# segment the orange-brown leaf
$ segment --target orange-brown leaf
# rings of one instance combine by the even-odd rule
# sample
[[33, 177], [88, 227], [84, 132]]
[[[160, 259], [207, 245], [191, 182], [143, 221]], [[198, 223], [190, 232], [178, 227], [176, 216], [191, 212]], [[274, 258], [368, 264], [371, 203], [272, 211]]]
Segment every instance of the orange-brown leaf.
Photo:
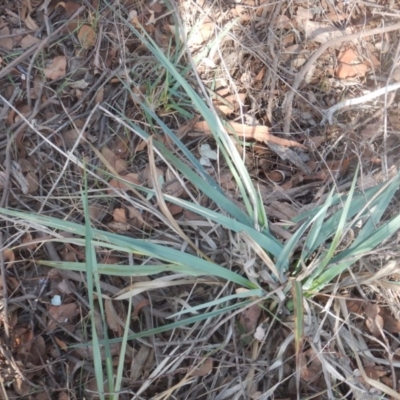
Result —
[[94, 30], [88, 25], [82, 25], [82, 26], [79, 31], [78, 35], [78, 39], [81, 45], [84, 49], [88, 49], [94, 46], [96, 42], [97, 38], [97, 36]]
[[51, 80], [55, 80], [64, 77], [66, 73], [67, 61], [66, 57], [64, 56], [57, 56], [51, 60], [47, 66], [44, 70], [44, 74], [47, 78]]

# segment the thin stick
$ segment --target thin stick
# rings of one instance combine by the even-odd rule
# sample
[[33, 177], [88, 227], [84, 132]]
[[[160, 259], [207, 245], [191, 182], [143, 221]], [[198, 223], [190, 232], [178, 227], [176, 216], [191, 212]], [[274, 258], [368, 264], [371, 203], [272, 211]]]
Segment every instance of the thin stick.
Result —
[[321, 123], [322, 126], [326, 121], [330, 124], [334, 123], [333, 122], [333, 117], [334, 113], [343, 108], [352, 106], [364, 103], [383, 95], [389, 92], [394, 91], [400, 89], [400, 82], [399, 82], [381, 88], [362, 96], [356, 98], [348, 99], [333, 106], [324, 112], [324, 117]]
[[7, 284], [5, 272], [4, 252], [3, 245], [3, 235], [0, 231], [0, 265], [1, 277], [3, 293], [3, 302], [4, 310], [3, 314], [4, 322], [4, 327], [7, 345], [9, 345], [10, 335], [9, 327], [8, 312], [8, 297]]

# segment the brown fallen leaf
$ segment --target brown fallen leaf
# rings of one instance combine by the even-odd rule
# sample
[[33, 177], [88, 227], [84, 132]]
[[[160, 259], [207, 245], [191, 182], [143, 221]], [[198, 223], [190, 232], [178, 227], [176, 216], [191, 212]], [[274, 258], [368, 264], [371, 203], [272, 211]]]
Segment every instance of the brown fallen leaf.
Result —
[[371, 303], [370, 304], [364, 305], [364, 311], [367, 318], [369, 318], [373, 319], [378, 315], [380, 311], [380, 307], [377, 304]]
[[[40, 42], [41, 40], [29, 34], [22, 39], [20, 44], [21, 48], [26, 49]], [[1, 37], [1, 33], [0, 35]]]
[[7, 248], [3, 250], [3, 254], [4, 260], [6, 264], [6, 268], [11, 268], [14, 263], [15, 259], [15, 255], [13, 251], [11, 249]]
[[38, 246], [38, 244], [37, 242], [33, 242], [33, 238], [30, 232], [28, 232], [23, 238], [21, 242], [21, 247], [22, 249], [33, 250]]
[[351, 78], [359, 76], [364, 76], [369, 69], [367, 65], [359, 61], [357, 52], [351, 47], [345, 50], [339, 54], [338, 59], [338, 65], [335, 73], [338, 78], [341, 79]]
[[121, 208], [115, 208], [113, 212], [113, 217], [115, 222], [118, 222], [126, 224], [127, 222], [126, 212], [125, 209]]
[[79, 311], [76, 303], [70, 303], [66, 304], [63, 304], [59, 306], [50, 306], [48, 313], [53, 318], [48, 321], [47, 331], [52, 331], [57, 328], [58, 324], [64, 324], [72, 321], [74, 317], [78, 315]]
[[130, 224], [139, 228], [142, 228], [144, 224], [144, 220], [142, 215], [139, 210], [131, 206], [127, 206], [129, 221]]
[[197, 28], [197, 30], [195, 27], [195, 32], [192, 32], [188, 41], [190, 45], [200, 45], [206, 41], [206, 40], [210, 39], [214, 32], [215, 27], [215, 23], [211, 22], [207, 22], [202, 25]]
[[62, 393], [59, 393], [58, 398], [57, 400], [69, 400], [69, 396], [68, 393], [64, 392], [60, 392]]
[[[350, 163], [350, 159], [345, 159], [341, 160], [335, 160], [327, 161], [321, 165], [321, 170], [312, 174], [304, 176], [304, 180], [325, 180], [330, 177], [339, 178], [344, 175], [347, 171], [349, 167]], [[308, 162], [308, 166], [313, 170], [317, 167], [318, 163], [314, 161]]]
[[120, 326], [118, 322], [119, 318], [114, 307], [111, 299], [106, 299], [105, 302], [105, 309], [107, 324], [110, 329], [115, 332], [119, 332], [120, 330]]
[[260, 305], [254, 304], [243, 311], [240, 316], [240, 323], [245, 329], [247, 333], [251, 333], [254, 332], [258, 324], [258, 321], [260, 317], [261, 313], [261, 307], [258, 306]]
[[[148, 165], [140, 172], [139, 176], [140, 178], [148, 187], [153, 188], [154, 186], [154, 181], [153, 181], [155, 177], [152, 174], [150, 165]], [[164, 172], [161, 168], [156, 168], [156, 174], [157, 184], [161, 186], [162, 187], [164, 183]]]
[[38, 25], [29, 14], [25, 17], [24, 21], [28, 29], [36, 31], [37, 30], [39, 30], [39, 26]]
[[163, 188], [163, 192], [167, 194], [171, 195], [175, 197], [181, 197], [184, 192], [184, 189], [179, 181], [169, 168], [168, 170], [167, 168], [166, 175], [166, 180], [165, 184]]
[[300, 371], [300, 378], [307, 382], [313, 382], [318, 378], [322, 371], [321, 362], [317, 355], [312, 348], [311, 348], [299, 355]]
[[107, 213], [108, 210], [106, 206], [98, 204], [94, 203], [96, 204], [90, 204], [89, 207], [89, 215], [92, 222], [97, 222], [97, 223], [101, 222]]
[[93, 28], [88, 25], [82, 25], [82, 26], [79, 31], [78, 35], [78, 39], [81, 45], [84, 49], [89, 49], [94, 46], [97, 40], [97, 36]]
[[211, 358], [207, 358], [206, 360], [200, 363], [200, 365], [191, 370], [189, 373], [190, 376], [196, 376], [201, 377], [209, 375], [212, 370], [213, 366], [213, 361]]
[[28, 172], [25, 177], [28, 185], [27, 194], [31, 194], [36, 193], [39, 187], [39, 180], [38, 176], [34, 173], [32, 172]]
[[380, 380], [378, 379], [388, 374], [388, 370], [384, 369], [386, 368], [382, 366], [367, 366], [365, 367], [364, 368], [365, 372], [368, 377], [374, 380]]
[[153, 354], [151, 350], [148, 346], [142, 345], [141, 346], [139, 350], [134, 356], [132, 360], [130, 371], [130, 381], [134, 382], [139, 379], [144, 372], [145, 368], [145, 366], [148, 362], [148, 359], [152, 357]]
[[79, 140], [79, 144], [85, 143], [85, 139], [87, 136], [86, 132], [82, 132], [82, 134], [78, 131], [75, 129], [70, 129], [70, 130], [63, 132], [62, 135], [57, 137], [56, 142], [57, 146], [62, 147], [60, 146], [65, 146], [65, 148], [70, 149], [74, 147], [76, 143], [77, 140]]
[[18, 375], [15, 380], [13, 382], [13, 388], [16, 393], [22, 398], [29, 395], [31, 391], [31, 386], [20, 377]]
[[14, 38], [10, 37], [10, 30], [7, 25], [1, 29], [0, 30], [1, 46], [6, 50], [12, 50], [14, 45], [13, 39]]
[[51, 80], [55, 80], [64, 77], [66, 74], [67, 60], [65, 56], [57, 56], [50, 61], [47, 66], [44, 70], [44, 74], [47, 78]]
[[283, 182], [285, 180], [285, 176], [286, 177], [284, 172], [279, 170], [274, 170], [264, 174], [266, 175], [266, 176], [271, 182], [279, 184]]
[[175, 204], [167, 204], [168, 209], [171, 214], [172, 215], [174, 216], [181, 213], [183, 211], [183, 207], [180, 206]]
[[[109, 181], [110, 186], [120, 190], [124, 190], [126, 191], [130, 190], [130, 187], [122, 181], [121, 181], [116, 178], [114, 178]], [[138, 174], [132, 173], [129, 174], [120, 176], [120, 178], [126, 181], [137, 185], [141, 185], [142, 183], [138, 176]], [[109, 192], [113, 194], [113, 192], [110, 188]]]
[[[295, 147], [306, 148], [305, 146], [295, 141], [290, 140], [277, 137], [269, 133], [269, 128], [266, 126], [257, 125], [259, 126], [251, 126], [231, 121], [230, 120], [227, 129], [228, 133], [234, 133], [238, 136], [247, 138], [248, 139], [254, 139], [258, 141], [274, 143], [283, 146], [291, 146]], [[202, 132], [206, 134], [211, 134], [211, 129], [206, 121], [202, 121], [195, 123], [193, 129]]]
[[381, 336], [381, 332], [384, 326], [384, 322], [382, 316], [378, 315], [377, 314], [375, 318], [367, 318], [365, 322], [367, 327], [371, 333], [374, 337], [379, 337]]
[[224, 97], [224, 100], [228, 103], [226, 104], [222, 103], [222, 100], [216, 99], [218, 100], [214, 100], [215, 107], [221, 112], [225, 115], [229, 115], [235, 111], [239, 108], [240, 103], [243, 103], [247, 96], [247, 93], [239, 93], [237, 94], [231, 95]]
[[346, 300], [346, 303], [348, 311], [353, 313], [356, 314], [361, 314], [363, 310], [363, 306], [365, 302], [364, 300], [357, 301], [357, 299], [348, 299], [350, 300]]
[[64, 341], [60, 339], [56, 336], [53, 336], [55, 340], [55, 341], [60, 348], [61, 350], [66, 351], [68, 350], [68, 346]]
[[101, 151], [101, 152], [104, 157], [104, 158], [103, 162], [108, 169], [112, 172], [115, 170], [115, 172], [119, 174], [126, 171], [127, 167], [127, 162], [123, 159], [122, 159], [113, 151], [106, 146], [104, 146]]
[[393, 317], [391, 313], [388, 309], [384, 308], [381, 308], [379, 313], [382, 317], [384, 322], [384, 326], [383, 327], [385, 331], [392, 333], [396, 333], [400, 332], [400, 321]]

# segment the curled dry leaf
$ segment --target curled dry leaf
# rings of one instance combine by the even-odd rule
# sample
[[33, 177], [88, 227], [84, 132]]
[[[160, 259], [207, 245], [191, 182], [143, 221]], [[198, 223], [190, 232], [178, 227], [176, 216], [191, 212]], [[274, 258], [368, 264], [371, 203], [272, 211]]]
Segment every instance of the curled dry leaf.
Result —
[[37, 30], [39, 30], [39, 26], [37, 24], [32, 18], [29, 14], [25, 17], [24, 21], [28, 29], [36, 31]]
[[78, 39], [81, 45], [84, 49], [89, 49], [95, 45], [97, 38], [97, 36], [93, 28], [88, 25], [82, 25], [82, 26], [79, 31], [78, 35]]
[[56, 336], [53, 336], [55, 340], [55, 341], [60, 348], [61, 350], [66, 351], [68, 350], [68, 346], [64, 341], [60, 339]]
[[285, 176], [286, 177], [284, 172], [279, 170], [276, 170], [266, 173], [267, 180], [268, 178], [271, 182], [280, 184], [281, 183], [285, 180]]
[[55, 80], [63, 77], [66, 75], [67, 61], [66, 57], [64, 56], [57, 56], [51, 60], [47, 66], [44, 70], [44, 74], [47, 78], [51, 80]]

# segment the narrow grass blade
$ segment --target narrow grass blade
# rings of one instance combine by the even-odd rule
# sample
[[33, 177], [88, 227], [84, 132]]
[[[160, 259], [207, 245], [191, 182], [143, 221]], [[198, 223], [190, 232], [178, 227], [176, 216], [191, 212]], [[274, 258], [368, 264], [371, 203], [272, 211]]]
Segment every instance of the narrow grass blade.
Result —
[[312, 274], [307, 279], [303, 286], [303, 290], [307, 290], [311, 287], [313, 287], [313, 281], [323, 272], [325, 268], [332, 260], [334, 254], [338, 246], [345, 235], [344, 229], [352, 201], [355, 189], [358, 173], [359, 167], [357, 167], [351, 187], [345, 203], [343, 208], [340, 214], [340, 219], [337, 226], [335, 235], [329, 248], [327, 252], [323, 253], [321, 260], [318, 266]]
[[[185, 265], [193, 271], [193, 273], [219, 277], [235, 283], [246, 288], [253, 289], [259, 288], [255, 284], [238, 274], [220, 266], [197, 257], [165, 246], [158, 245], [146, 240], [140, 239], [135, 239], [112, 233], [102, 231], [95, 229], [91, 229], [93, 237], [92, 243], [98, 246], [131, 253], [135, 253], [158, 259], [162, 259], [168, 263], [175, 264]], [[4, 209], [0, 209], [0, 213], [7, 215], [12, 215], [20, 218], [33, 224], [39, 224], [61, 230], [70, 232], [76, 235], [85, 236], [86, 232], [84, 226], [72, 222], [46, 216], [37, 215]], [[70, 241], [79, 244], [83, 245], [83, 242], [71, 237]]]
[[[105, 400], [104, 389], [103, 365], [98, 334], [96, 329], [95, 316], [94, 296], [95, 278], [95, 274], [97, 274], [96, 267], [97, 260], [92, 242], [92, 232], [90, 224], [90, 218], [86, 218], [85, 227], [85, 240], [86, 272], [88, 296], [89, 300], [92, 329], [93, 351], [93, 357], [96, 382], [100, 399]], [[87, 204], [84, 200], [84, 206], [86, 215], [89, 215]], [[85, 185], [86, 197], [87, 199], [87, 186]], [[85, 176], [85, 182], [86, 184], [86, 174]], [[105, 346], [108, 346], [107, 341]]]
[[382, 189], [374, 196], [377, 196], [375, 204], [372, 205], [372, 207], [367, 204], [367, 207], [369, 218], [363, 225], [354, 242], [352, 246], [356, 246], [363, 241], [369, 236], [371, 232], [375, 230], [378, 225], [383, 214], [385, 212], [395, 193], [398, 189], [400, 181], [400, 172], [387, 186], [383, 186]]
[[125, 324], [123, 338], [122, 336], [120, 354], [115, 382], [114, 389], [116, 393], [113, 400], [119, 400], [119, 393], [117, 393], [121, 390], [122, 378], [124, 373], [126, 353], [130, 323], [132, 312], [132, 298], [129, 298], [128, 304], [127, 317]]
[[313, 218], [314, 222], [306, 239], [303, 250], [302, 255], [302, 259], [305, 260], [308, 256], [314, 252], [317, 247], [315, 244], [318, 238], [321, 234], [321, 229], [327, 214], [328, 210], [332, 203], [333, 191], [331, 191], [325, 202], [323, 206]]
[[[144, 338], [161, 333], [169, 331], [173, 329], [179, 328], [183, 326], [188, 326], [195, 323], [200, 322], [209, 318], [213, 318], [222, 314], [230, 315], [229, 313], [240, 308], [244, 308], [250, 305], [254, 300], [250, 299], [245, 301], [228, 306], [220, 309], [214, 310], [210, 312], [183, 319], [163, 326], [132, 334], [128, 336], [128, 340], [134, 340], [140, 338]], [[120, 343], [123, 338], [115, 338], [113, 339], [109, 339], [110, 344]], [[70, 348], [87, 346], [89, 344], [77, 344], [72, 346]], [[102, 341], [99, 342], [102, 344]]]
[[[225, 158], [228, 160], [227, 154], [232, 159], [233, 163], [231, 167], [238, 171], [240, 178], [237, 182], [239, 186], [243, 183], [252, 201], [254, 207], [258, 207], [257, 200], [256, 191], [252, 182], [249, 174], [236, 148], [233, 144], [227, 133], [223, 127], [216, 113], [211, 111], [207, 105], [194, 90], [184, 77], [180, 73], [164, 53], [157, 45], [151, 37], [144, 29], [140, 32], [125, 19], [120, 15], [117, 17], [139, 38], [144, 42], [147, 47], [167, 70], [176, 80], [182, 87], [188, 95], [196, 108], [208, 123], [211, 128], [214, 137], [223, 152], [226, 150]], [[106, 3], [111, 10], [115, 11], [107, 1]], [[248, 195], [243, 191], [242, 195], [245, 199]], [[252, 211], [248, 209], [250, 216]]]
[[297, 373], [296, 376], [296, 380], [297, 392], [300, 393], [300, 355], [302, 348], [303, 344], [304, 330], [304, 322], [303, 299], [303, 295], [301, 282], [296, 279], [291, 279], [293, 298], [294, 307], [295, 315], [295, 330], [294, 334], [295, 342], [296, 369]]

